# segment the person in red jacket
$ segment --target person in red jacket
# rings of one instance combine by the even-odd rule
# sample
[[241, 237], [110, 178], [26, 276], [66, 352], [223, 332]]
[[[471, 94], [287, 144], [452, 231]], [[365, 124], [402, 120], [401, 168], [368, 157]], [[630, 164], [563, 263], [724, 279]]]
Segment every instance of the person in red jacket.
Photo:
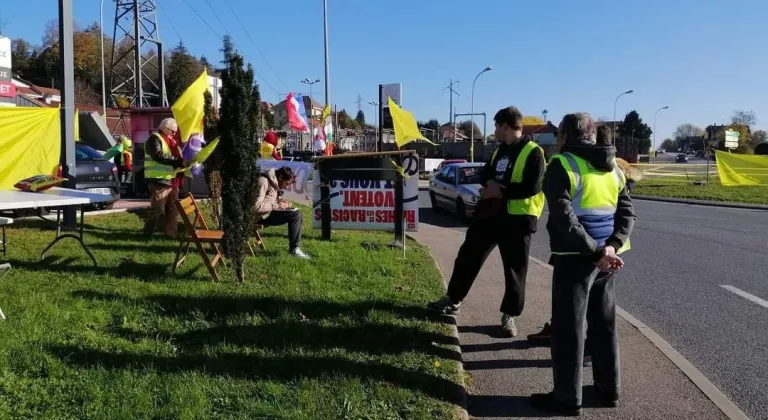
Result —
[[265, 135], [261, 145], [260, 151], [260, 155], [261, 159], [274, 160], [282, 160], [282, 158], [278, 152], [278, 144], [279, 140], [275, 132], [271, 128]]

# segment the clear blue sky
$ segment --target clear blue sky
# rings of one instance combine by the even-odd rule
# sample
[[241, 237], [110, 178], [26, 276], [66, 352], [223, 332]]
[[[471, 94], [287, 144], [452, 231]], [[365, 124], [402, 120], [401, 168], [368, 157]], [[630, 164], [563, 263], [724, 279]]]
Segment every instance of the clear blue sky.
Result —
[[[358, 93], [367, 101], [376, 99], [378, 83], [403, 82], [403, 105], [420, 120], [436, 118], [445, 123], [449, 116], [448, 94], [440, 94], [451, 78], [460, 80], [457, 112], [469, 112], [472, 78], [488, 64], [494, 68], [478, 80], [475, 92], [475, 111], [492, 114], [500, 108], [514, 103], [527, 115], [539, 115], [543, 109], [549, 109], [549, 119], [557, 123], [565, 112], [588, 111], [595, 117], [612, 118], [615, 95], [632, 88], [636, 92], [619, 100], [618, 116], [635, 108], [651, 127], [655, 110], [667, 104], [671, 108], [658, 114], [658, 142], [671, 134], [677, 124], [689, 122], [702, 126], [727, 122], [734, 109], [755, 110], [758, 127], [768, 127], [768, 0], [653, 0], [633, 1], [601, 0], [386, 0], [329, 0], [331, 102], [354, 113]], [[298, 80], [323, 77], [322, 0], [267, 1], [228, 0], [255, 40], [274, 71], [270, 69], [235, 18], [225, 0], [209, 0], [223, 24], [216, 18], [206, 0], [158, 0], [161, 37], [170, 47], [182, 40], [194, 55], [206, 55], [212, 63], [220, 61], [220, 40], [192, 10], [197, 10], [219, 36], [228, 31], [246, 57], [260, 73], [263, 98], [275, 103], [285, 92], [308, 92]], [[57, 17], [57, 0], [4, 1], [0, 14], [8, 23], [4, 33], [39, 44], [45, 23]], [[81, 27], [99, 20], [99, 0], [75, 0], [75, 17]], [[112, 0], [105, 0], [105, 27], [111, 34], [114, 12]], [[323, 101], [323, 83], [314, 86], [314, 96]], [[372, 106], [363, 107], [370, 120]]]

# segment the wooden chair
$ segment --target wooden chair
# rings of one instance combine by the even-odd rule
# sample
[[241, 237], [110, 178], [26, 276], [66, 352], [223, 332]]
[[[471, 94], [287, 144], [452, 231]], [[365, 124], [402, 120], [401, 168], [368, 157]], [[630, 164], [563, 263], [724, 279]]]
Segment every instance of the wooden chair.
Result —
[[[256, 245], [264, 251], [266, 251], [266, 247], [263, 239], [260, 234], [260, 231], [263, 230], [264, 226], [260, 224], [254, 224], [253, 231], [253, 235], [255, 239]], [[247, 243], [252, 256], [256, 257], [250, 238]]]
[[[194, 243], [214, 282], [220, 281], [219, 277], [214, 267], [220, 262], [226, 265], [219, 247], [223, 237], [223, 231], [209, 229], [204, 217], [201, 213], [197, 204], [191, 193], [188, 197], [177, 201], [175, 204], [181, 216], [186, 230], [185, 235], [180, 241], [180, 245], [175, 258], [172, 271], [174, 273], [187, 257], [191, 244]], [[205, 248], [205, 244], [210, 244], [213, 255], [212, 260]]]

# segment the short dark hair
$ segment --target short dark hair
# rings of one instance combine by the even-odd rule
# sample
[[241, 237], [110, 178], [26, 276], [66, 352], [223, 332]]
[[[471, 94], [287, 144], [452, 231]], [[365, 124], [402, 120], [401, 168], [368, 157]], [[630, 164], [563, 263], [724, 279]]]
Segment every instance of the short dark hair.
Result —
[[604, 125], [599, 125], [596, 130], [596, 141], [598, 145], [608, 146], [612, 144], [611, 138], [609, 134], [610, 134], [608, 127]]
[[291, 168], [286, 166], [276, 169], [275, 174], [278, 181], [293, 181], [295, 177]]
[[514, 129], [522, 130], [523, 126], [523, 115], [517, 107], [513, 106], [509, 106], [500, 110], [494, 115], [494, 120], [498, 125], [505, 124]]

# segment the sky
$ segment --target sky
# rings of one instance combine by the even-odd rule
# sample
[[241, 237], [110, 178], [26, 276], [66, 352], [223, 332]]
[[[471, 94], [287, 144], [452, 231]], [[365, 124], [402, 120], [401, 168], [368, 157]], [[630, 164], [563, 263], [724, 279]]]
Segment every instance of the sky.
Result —
[[[454, 103], [457, 113], [470, 113], [472, 80], [488, 65], [494, 68], [478, 78], [474, 92], [474, 111], [488, 113], [488, 133], [493, 131], [492, 115], [499, 109], [514, 104], [526, 115], [540, 115], [546, 108], [549, 120], [557, 124], [566, 112], [587, 111], [597, 118], [613, 119], [614, 98], [630, 88], [635, 92], [618, 99], [617, 120], [634, 108], [653, 129], [655, 110], [668, 105], [656, 118], [657, 142], [671, 136], [677, 124], [692, 123], [700, 126], [727, 123], [734, 110], [753, 110], [757, 116], [757, 128], [768, 128], [768, 0], [654, 0], [632, 1], [602, 0], [328, 0], [330, 87], [331, 103], [354, 115], [359, 94], [363, 99], [363, 110], [369, 117], [375, 111], [367, 102], [377, 100], [379, 83], [403, 83], [402, 105], [420, 120], [435, 118], [444, 124], [449, 118], [449, 94], [443, 91], [451, 79], [460, 81]], [[157, 0], [160, 36], [168, 49], [182, 40], [193, 55], [205, 55], [213, 64], [221, 61], [221, 37], [228, 32], [243, 55], [257, 69], [263, 100], [278, 102], [289, 92], [310, 93], [300, 81], [306, 78], [322, 80], [313, 86], [313, 96], [324, 103], [323, 19], [322, 0], [265, 1], [261, 0]], [[4, 35], [40, 44], [45, 23], [57, 18], [57, 0], [1, 0], [0, 19], [7, 22]], [[76, 23], [84, 27], [99, 20], [100, 0], [73, 0]], [[106, 0], [104, 4], [105, 29], [111, 36], [115, 2]]]

